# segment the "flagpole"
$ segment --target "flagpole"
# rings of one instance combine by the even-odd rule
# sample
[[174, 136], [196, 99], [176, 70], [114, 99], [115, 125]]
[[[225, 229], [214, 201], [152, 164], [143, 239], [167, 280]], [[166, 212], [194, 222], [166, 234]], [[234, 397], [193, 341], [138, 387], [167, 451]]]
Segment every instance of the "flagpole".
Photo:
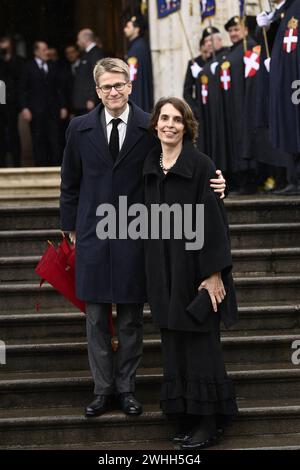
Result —
[[247, 40], [245, 32], [246, 22], [246, 13], [247, 1], [245, 0], [244, 5], [242, 20], [243, 32], [243, 42], [244, 54], [247, 50]]
[[209, 27], [211, 28], [211, 32], [210, 36], [212, 44], [212, 49], [213, 59], [215, 59], [216, 58], [216, 54], [214, 42], [213, 37], [212, 26], [212, 22], [210, 18], [209, 20]]
[[[269, 46], [268, 42], [267, 33], [266, 27], [262, 27], [264, 40], [266, 52], [267, 58], [270, 58], [270, 53]], [[262, 5], [262, 1], [260, 0], [259, 1], [259, 6], [262, 13], [263, 10]]]
[[187, 34], [183, 20], [180, 10], [176, 11], [178, 12], [180, 22], [185, 38], [189, 51], [192, 63], [193, 65], [194, 63], [194, 57], [191, 45], [188, 37]]

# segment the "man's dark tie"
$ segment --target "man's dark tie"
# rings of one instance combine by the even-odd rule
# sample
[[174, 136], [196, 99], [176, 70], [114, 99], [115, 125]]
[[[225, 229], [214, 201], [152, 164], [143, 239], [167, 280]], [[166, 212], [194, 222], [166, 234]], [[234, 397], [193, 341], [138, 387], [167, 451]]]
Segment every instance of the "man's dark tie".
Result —
[[114, 162], [115, 162], [119, 154], [119, 137], [118, 126], [121, 121], [122, 123], [122, 120], [118, 118], [111, 121], [112, 125], [112, 129], [110, 137], [109, 146], [110, 152], [112, 156]]

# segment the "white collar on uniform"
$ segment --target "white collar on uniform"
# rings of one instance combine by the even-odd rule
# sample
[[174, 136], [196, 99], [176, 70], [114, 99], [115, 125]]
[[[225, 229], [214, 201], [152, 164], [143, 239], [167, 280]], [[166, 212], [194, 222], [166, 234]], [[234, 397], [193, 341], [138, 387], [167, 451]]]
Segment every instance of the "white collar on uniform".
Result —
[[96, 43], [94, 42], [90, 43], [92, 44], [88, 44], [90, 45], [86, 47], [85, 51], [88, 52], [94, 47], [96, 46]]
[[[123, 113], [119, 116], [117, 117], [120, 119], [127, 125], [129, 116], [129, 105], [127, 104], [126, 108]], [[105, 116], [106, 126], [110, 124], [111, 121], [116, 118], [110, 114], [108, 110], [105, 107]]]

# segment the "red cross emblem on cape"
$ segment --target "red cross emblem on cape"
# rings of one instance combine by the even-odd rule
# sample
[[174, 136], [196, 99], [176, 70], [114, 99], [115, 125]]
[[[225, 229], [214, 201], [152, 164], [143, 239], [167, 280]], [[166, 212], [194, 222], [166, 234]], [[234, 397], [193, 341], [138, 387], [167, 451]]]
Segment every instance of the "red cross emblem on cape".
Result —
[[260, 56], [261, 48], [260, 46], [256, 46], [251, 50], [247, 50], [244, 55], [245, 73], [245, 78], [251, 77], [255, 76], [259, 69], [260, 65]]
[[294, 17], [292, 17], [288, 23], [288, 26], [285, 32], [285, 34], [283, 40], [283, 50], [288, 53], [292, 52], [296, 49], [298, 41], [298, 20]]
[[129, 57], [127, 61], [129, 66], [130, 72], [130, 81], [134, 81], [137, 79], [138, 69], [138, 59], [135, 57]]
[[200, 79], [201, 81], [201, 92], [202, 104], [205, 105], [207, 104], [208, 100], [208, 78], [206, 75], [202, 75]]
[[221, 65], [220, 78], [220, 84], [222, 89], [226, 91], [230, 90], [231, 84], [230, 63], [231, 62], [226, 61]]

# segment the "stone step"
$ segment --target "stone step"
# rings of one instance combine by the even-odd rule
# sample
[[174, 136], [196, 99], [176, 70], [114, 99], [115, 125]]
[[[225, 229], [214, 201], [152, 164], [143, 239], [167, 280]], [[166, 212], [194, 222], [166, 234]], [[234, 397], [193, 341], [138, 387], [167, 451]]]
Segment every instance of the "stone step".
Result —
[[[85, 340], [69, 341], [57, 339], [55, 343], [51, 343], [46, 340], [43, 341], [19, 344], [6, 344], [6, 363], [0, 367], [0, 376], [2, 377], [8, 372], [24, 371], [44, 372], [48, 371], [79, 370], [88, 370], [87, 346]], [[291, 364], [294, 351], [292, 348], [294, 342], [300, 340], [300, 332], [297, 331], [289, 335], [284, 334], [270, 335], [242, 336], [223, 336], [222, 340], [225, 362], [228, 364], [240, 364], [279, 363]], [[144, 339], [144, 351], [141, 363], [141, 367], [145, 368], [150, 367], [160, 367], [161, 363], [161, 345], [160, 338], [156, 335], [152, 337], [148, 336]]]
[[[233, 272], [237, 275], [256, 275], [279, 274], [287, 274], [300, 272], [300, 248], [274, 248], [272, 249], [254, 249], [232, 250], [233, 262]], [[34, 270], [40, 259], [40, 256], [10, 256], [8, 257], [0, 257], [0, 278], [2, 282], [9, 281], [18, 281], [37, 280]]]
[[[286, 248], [256, 249], [232, 249], [233, 265], [233, 272], [237, 275], [243, 275], [241, 276], [250, 275], [289, 274], [299, 272], [300, 266], [300, 247], [292, 248]], [[1, 265], [1, 259], [0, 261], [0, 267]]]
[[296, 222], [292, 223], [247, 224], [238, 224], [230, 225], [231, 243], [232, 249], [248, 249], [253, 248], [257, 249], [264, 248], [283, 248], [300, 247], [300, 223]]
[[[237, 299], [239, 303], [255, 302], [257, 306], [262, 302], [277, 302], [286, 302], [298, 304], [300, 296], [300, 275], [286, 276], [266, 276], [236, 277], [235, 280]], [[44, 313], [50, 308], [59, 310], [63, 307], [64, 311], [70, 309], [70, 302], [68, 301], [48, 284], [39, 287], [39, 282], [34, 283], [28, 282], [29, 283], [12, 282], [8, 283], [0, 282], [0, 312], [11, 311], [16, 312], [21, 309], [24, 313], [24, 305], [27, 309], [27, 313], [34, 313], [38, 303]]]
[[229, 221], [232, 224], [240, 224], [244, 223], [249, 224], [263, 224], [278, 222], [293, 222], [300, 219], [300, 197], [298, 196], [293, 197], [277, 196], [276, 195], [266, 196], [258, 195], [260, 196], [229, 197], [225, 200], [225, 204], [228, 215]]
[[[85, 327], [85, 315], [79, 312], [56, 313], [31, 313], [33, 314], [6, 312], [2, 311], [0, 318], [0, 323], [1, 339], [8, 344], [13, 344], [24, 341], [30, 342], [34, 340], [47, 340], [54, 343], [58, 339], [84, 339], [86, 334]], [[228, 330], [222, 329], [224, 334], [232, 336], [237, 334], [247, 336], [247, 335], [264, 334], [275, 334], [279, 331], [289, 334], [296, 330], [300, 331], [300, 306], [290, 304], [284, 305], [253, 306], [239, 306], [239, 322]], [[144, 310], [144, 335], [153, 335], [157, 331], [153, 324], [149, 308], [146, 304]]]
[[[22, 371], [17, 373], [7, 373], [0, 379], [0, 416], [3, 409], [19, 408], [22, 414], [22, 408], [38, 408], [83, 407], [93, 400], [93, 382], [89, 371], [69, 371], [41, 373], [27, 373]], [[287, 399], [300, 395], [300, 368], [287, 368], [283, 365], [274, 365], [269, 369], [249, 369], [245, 367], [241, 370], [228, 370], [228, 375], [235, 382], [236, 393], [239, 400], [263, 399], [267, 396], [270, 400], [278, 398]], [[161, 369], [147, 369], [138, 369], [136, 380], [136, 396], [144, 404], [159, 404], [162, 373]]]
[[[59, 193], [59, 188], [48, 187], [48, 190], [44, 184], [42, 192], [38, 186], [33, 185], [38, 191], [34, 190], [36, 194], [28, 193], [26, 194], [18, 182], [12, 189], [13, 192], [17, 191], [23, 191], [22, 195], [8, 194], [7, 188], [1, 191], [1, 175], [0, 177], [0, 202], [3, 201], [0, 208], [0, 217], [2, 221], [2, 230], [29, 229], [57, 229], [59, 226], [59, 209], [58, 198], [53, 199], [53, 195]], [[260, 224], [275, 223], [279, 221], [283, 223], [293, 222], [300, 219], [300, 197], [257, 196], [253, 197], [230, 197], [225, 200], [225, 204], [230, 224]], [[57, 184], [57, 178], [54, 171], [54, 176], [48, 180], [52, 185], [53, 181]], [[5, 183], [6, 187], [11, 187], [8, 179]], [[31, 185], [30, 181], [26, 184]]]
[[[262, 224], [240, 225], [233, 225], [230, 227], [232, 248], [237, 249], [284, 248], [299, 248], [300, 242], [300, 223], [291, 223], [283, 224]], [[45, 250], [47, 245], [47, 239], [56, 244], [61, 241], [62, 236], [60, 230], [14, 230], [10, 231], [4, 230], [0, 232], [0, 256], [5, 257], [18, 256], [16, 257], [40, 255], [41, 256]]]
[[0, 190], [0, 206], [3, 208], [8, 208], [13, 205], [17, 205], [23, 207], [37, 205], [49, 205], [49, 204], [53, 205], [58, 203], [59, 195], [59, 189], [48, 189], [38, 192], [34, 194], [29, 193], [25, 194], [24, 193], [16, 194], [11, 194], [3, 193], [2, 195]]
[[0, 208], [1, 230], [53, 230], [57, 230], [59, 227], [59, 212], [58, 205], [44, 202], [42, 205], [20, 205], [20, 204], [11, 206], [1, 205]]
[[[209, 448], [208, 452], [221, 450], [225, 451], [230, 450], [236, 450], [263, 451], [267, 450], [271, 451], [275, 450], [294, 451], [300, 450], [300, 433], [289, 433], [284, 435], [280, 434], [271, 434], [255, 436], [225, 436], [218, 445]], [[47, 450], [51, 451], [60, 450], [69, 450], [67, 451], [84, 450], [91, 451], [93, 450], [104, 453], [111, 451], [156, 451], [181, 450], [178, 446], [173, 445], [171, 439], [163, 439], [159, 440], [134, 441], [119, 442], [115, 441], [110, 443], [96, 442], [84, 444], [64, 444], [33, 446], [34, 445], [22, 446], [22, 450]], [[288, 455], [286, 452], [284, 456], [285, 463], [289, 462]], [[16, 447], [6, 446], [5, 450], [15, 450]], [[208, 450], [204, 449], [200, 451], [203, 456], [202, 452]], [[278, 460], [278, 454], [275, 458]], [[289, 458], [293, 458], [290, 454]], [[247, 458], [249, 461], [249, 454]]]
[[20, 256], [37, 255], [41, 256], [46, 249], [48, 240], [57, 245], [62, 239], [61, 231], [53, 230], [25, 230], [27, 231], [18, 230], [16, 231], [0, 231], [0, 257]]
[[59, 195], [60, 181], [60, 167], [35, 167], [33, 168], [7, 168], [0, 170], [0, 195], [11, 195], [15, 196], [20, 195], [37, 195], [46, 190], [46, 191], [50, 189], [54, 191], [56, 195]]
[[[72, 408], [36, 409], [22, 410], [22, 416], [19, 410], [9, 410], [1, 412], [0, 425], [0, 436], [1, 448], [15, 447], [16, 448], [34, 446], [79, 444], [81, 445], [99, 442], [106, 443], [136, 441], [138, 436], [138, 441], [153, 441], [170, 439], [175, 430], [176, 424], [165, 420], [157, 406], [146, 406], [143, 414], [135, 418], [129, 417], [118, 411], [109, 413], [93, 419], [88, 419], [83, 416], [82, 409]], [[299, 400], [277, 400], [263, 401], [257, 400], [240, 402], [239, 415], [227, 430], [223, 444], [227, 438], [245, 436], [256, 436], [266, 434], [273, 434], [279, 438], [283, 435], [300, 433], [300, 409]]]

